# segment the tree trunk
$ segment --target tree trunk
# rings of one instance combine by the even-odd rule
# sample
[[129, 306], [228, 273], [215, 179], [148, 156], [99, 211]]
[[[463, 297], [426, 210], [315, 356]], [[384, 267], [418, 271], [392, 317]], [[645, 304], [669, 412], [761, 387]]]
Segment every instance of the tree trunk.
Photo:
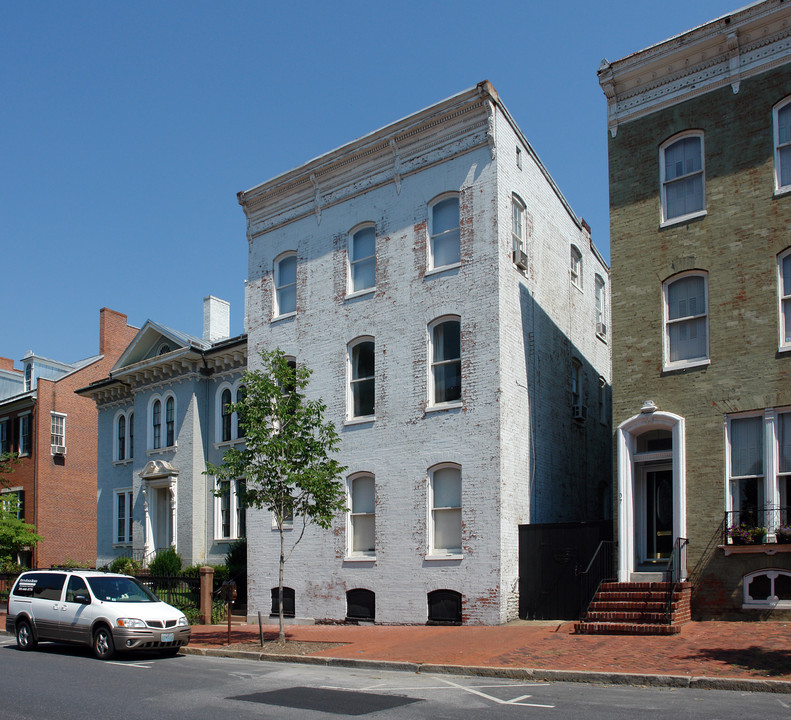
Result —
[[279, 577], [278, 599], [279, 619], [279, 643], [285, 643], [284, 615], [284, 595], [283, 590], [284, 560], [284, 533], [282, 519], [279, 526], [280, 541]]

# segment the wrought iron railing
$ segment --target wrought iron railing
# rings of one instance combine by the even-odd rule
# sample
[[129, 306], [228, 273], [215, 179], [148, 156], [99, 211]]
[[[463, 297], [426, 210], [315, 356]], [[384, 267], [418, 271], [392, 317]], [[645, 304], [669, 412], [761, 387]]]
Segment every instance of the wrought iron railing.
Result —
[[671, 584], [667, 600], [665, 611], [665, 624], [672, 624], [672, 607], [676, 592], [679, 584], [685, 580], [686, 564], [686, 548], [689, 542], [687, 538], [678, 537], [675, 541], [667, 565], [665, 572], [667, 579]]
[[581, 619], [586, 616], [591, 602], [600, 588], [602, 582], [615, 579], [616, 575], [614, 568], [615, 548], [617, 544], [613, 541], [604, 541], [600, 542], [585, 570], [578, 573], [579, 579]]
[[767, 506], [761, 507], [751, 506], [739, 510], [729, 511], [724, 514], [721, 539], [722, 544], [760, 544], [771, 538], [782, 541], [791, 536], [791, 506]]

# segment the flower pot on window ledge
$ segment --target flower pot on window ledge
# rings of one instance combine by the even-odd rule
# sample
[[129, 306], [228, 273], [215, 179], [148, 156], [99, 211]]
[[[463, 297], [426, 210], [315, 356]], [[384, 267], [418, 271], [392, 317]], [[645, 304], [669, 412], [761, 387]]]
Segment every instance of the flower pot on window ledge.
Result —
[[782, 525], [776, 529], [776, 542], [779, 544], [791, 544], [791, 525]]
[[767, 529], [763, 527], [753, 527], [742, 524], [737, 526], [732, 526], [727, 529], [727, 535], [733, 545], [745, 545], [762, 544], [767, 533]]

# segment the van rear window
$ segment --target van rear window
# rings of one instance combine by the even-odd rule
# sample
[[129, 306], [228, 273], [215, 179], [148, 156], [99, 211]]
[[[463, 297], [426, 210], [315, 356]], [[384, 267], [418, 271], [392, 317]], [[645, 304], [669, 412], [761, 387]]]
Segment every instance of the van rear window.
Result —
[[13, 596], [24, 597], [38, 598], [46, 600], [60, 600], [62, 590], [66, 576], [64, 573], [30, 573], [25, 575], [20, 576], [12, 592]]

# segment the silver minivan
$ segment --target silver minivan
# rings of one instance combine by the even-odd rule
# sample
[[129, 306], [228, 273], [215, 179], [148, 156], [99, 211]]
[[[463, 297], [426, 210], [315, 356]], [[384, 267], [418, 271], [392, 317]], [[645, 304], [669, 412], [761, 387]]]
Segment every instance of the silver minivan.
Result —
[[40, 640], [72, 642], [91, 646], [96, 657], [105, 660], [114, 656], [117, 651], [154, 650], [167, 655], [175, 655], [181, 647], [189, 643], [191, 630], [186, 617], [181, 611], [159, 600], [156, 595], [138, 580], [129, 576], [92, 570], [30, 570], [20, 575], [9, 596], [6, 630], [15, 635], [19, 650], [33, 650]]

